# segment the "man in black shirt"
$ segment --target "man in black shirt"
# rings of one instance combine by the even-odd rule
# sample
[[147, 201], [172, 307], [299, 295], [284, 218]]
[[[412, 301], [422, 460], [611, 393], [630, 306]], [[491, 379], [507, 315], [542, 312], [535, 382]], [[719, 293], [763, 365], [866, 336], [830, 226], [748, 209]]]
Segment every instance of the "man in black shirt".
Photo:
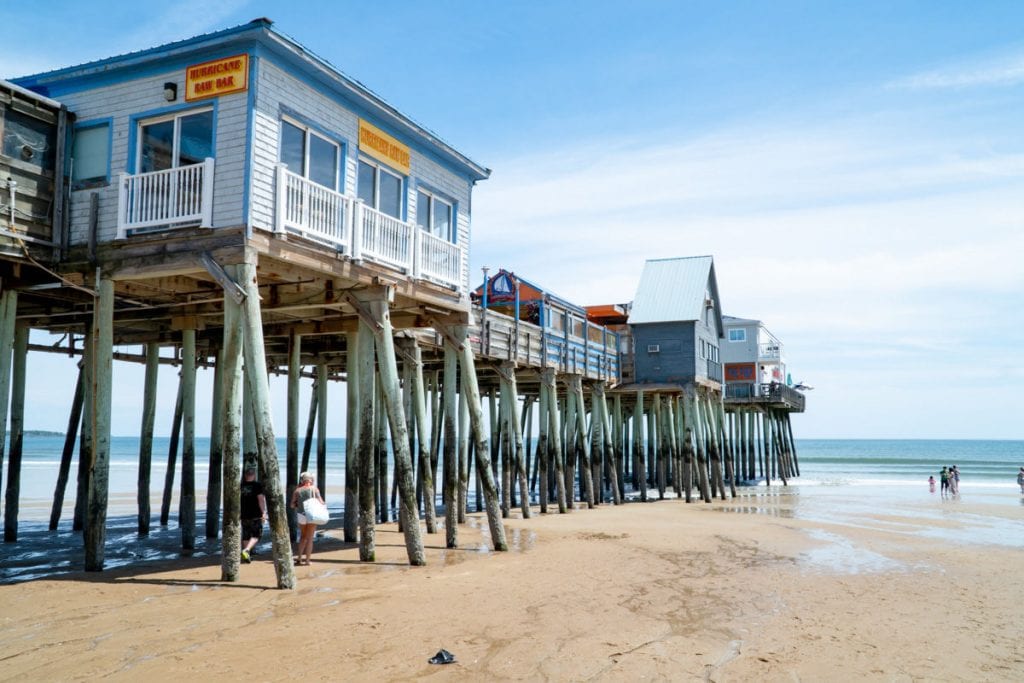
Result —
[[250, 465], [244, 469], [244, 477], [241, 487], [241, 518], [242, 540], [245, 545], [241, 552], [241, 561], [248, 564], [251, 560], [251, 551], [259, 541], [262, 533], [263, 523], [267, 518], [267, 508], [263, 485], [256, 480], [256, 468]]

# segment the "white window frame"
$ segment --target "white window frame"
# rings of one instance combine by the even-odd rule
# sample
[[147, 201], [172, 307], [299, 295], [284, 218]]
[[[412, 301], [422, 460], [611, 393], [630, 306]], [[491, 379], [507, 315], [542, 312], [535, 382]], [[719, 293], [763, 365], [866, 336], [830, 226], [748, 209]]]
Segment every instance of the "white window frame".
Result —
[[[453, 243], [457, 243], [457, 236], [455, 206], [455, 202], [440, 194], [423, 187], [417, 187], [417, 199], [416, 203], [417, 225], [419, 225], [420, 212], [424, 209], [420, 205], [420, 194], [425, 195], [428, 199], [428, 215], [426, 232], [432, 235], [446, 240]], [[441, 203], [449, 207], [449, 219], [448, 234], [442, 235], [438, 233], [435, 226], [434, 211], [436, 203]]]
[[368, 157], [358, 157], [357, 162], [356, 185], [356, 196], [359, 197], [359, 164], [365, 164], [375, 169], [374, 178], [374, 206], [369, 207], [375, 210], [384, 213], [380, 208], [380, 181], [382, 172], [386, 173], [398, 179], [399, 183], [399, 192], [400, 204], [398, 208], [399, 212], [398, 220], [404, 220], [405, 209], [407, 202], [405, 195], [407, 186], [406, 184], [407, 176], [404, 176], [385, 165], [378, 162]]
[[312, 182], [316, 182], [309, 177], [310, 157], [310, 136], [315, 136], [331, 145], [335, 148], [335, 161], [333, 185], [324, 187], [339, 192], [340, 173], [343, 157], [341, 144], [320, 133], [308, 125], [290, 116], [282, 115], [279, 134], [278, 157], [280, 162], [283, 149], [282, 143], [283, 139], [283, 125], [286, 123], [304, 132], [303, 159], [303, 166], [302, 170], [289, 168], [288, 170]]
[[[173, 120], [174, 124], [172, 155], [172, 168], [179, 168], [178, 164], [180, 153], [180, 135], [181, 119], [186, 117], [213, 111], [213, 106], [199, 106], [199, 107], [184, 109], [162, 115], [140, 119], [136, 123], [137, 127], [136, 131], [135, 168], [137, 173], [141, 172], [142, 165], [143, 135], [143, 127]], [[215, 141], [215, 130], [213, 133]]]
[[728, 333], [728, 340], [730, 343], [735, 342], [746, 342], [746, 329], [742, 328], [737, 328], [735, 329], [730, 329]]

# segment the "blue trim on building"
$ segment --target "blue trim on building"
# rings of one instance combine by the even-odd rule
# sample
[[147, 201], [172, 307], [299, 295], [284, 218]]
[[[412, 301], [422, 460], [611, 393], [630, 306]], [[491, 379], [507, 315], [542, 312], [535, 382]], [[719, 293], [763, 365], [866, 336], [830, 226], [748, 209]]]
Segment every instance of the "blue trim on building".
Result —
[[471, 184], [490, 176], [490, 170], [470, 160], [422, 126], [414, 122], [357, 81], [350, 78], [297, 42], [272, 28], [272, 22], [261, 19], [250, 23], [137, 52], [44, 73], [12, 79], [15, 84], [55, 98], [63, 94], [87, 90], [172, 71], [200, 62], [246, 51], [253, 58], [260, 57], [283, 62], [285, 71], [331, 97], [345, 102], [347, 107], [399, 139], [417, 140], [417, 151], [433, 158]]
[[249, 80], [246, 104], [246, 147], [243, 165], [242, 212], [241, 216], [247, 239], [252, 237], [252, 218], [250, 214], [250, 206], [253, 181], [253, 152], [255, 145], [256, 134], [255, 130], [256, 108], [255, 104], [257, 100], [258, 88], [259, 59], [250, 55], [248, 76]]

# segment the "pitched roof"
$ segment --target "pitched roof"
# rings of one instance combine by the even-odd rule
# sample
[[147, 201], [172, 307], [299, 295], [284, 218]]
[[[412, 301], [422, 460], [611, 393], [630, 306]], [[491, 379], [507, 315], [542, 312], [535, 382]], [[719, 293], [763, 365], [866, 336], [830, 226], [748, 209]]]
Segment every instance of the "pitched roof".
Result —
[[695, 321], [703, 318], [706, 296], [709, 292], [714, 302], [719, 331], [722, 330], [720, 302], [712, 257], [706, 256], [647, 260], [634, 299], [629, 318], [629, 324], [639, 324], [663, 322]]
[[90, 78], [107, 78], [119, 70], [137, 73], [141, 66], [169, 58], [219, 46], [224, 46], [256, 41], [272, 53], [287, 60], [296, 68], [316, 72], [325, 86], [349, 98], [395, 128], [423, 142], [444, 158], [462, 167], [474, 181], [487, 179], [491, 171], [455, 149], [436, 134], [401, 112], [359, 81], [347, 75], [328, 61], [277, 29], [269, 19], [259, 18], [245, 24], [95, 61], [36, 74], [9, 79], [16, 85], [50, 96], [50, 88], [64, 80], [86, 81]]

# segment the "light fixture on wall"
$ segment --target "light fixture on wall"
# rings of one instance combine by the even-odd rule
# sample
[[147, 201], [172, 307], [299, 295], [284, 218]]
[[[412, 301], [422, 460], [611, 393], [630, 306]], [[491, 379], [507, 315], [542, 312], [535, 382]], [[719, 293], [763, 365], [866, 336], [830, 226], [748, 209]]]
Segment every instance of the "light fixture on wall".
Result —
[[177, 84], [173, 82], [166, 82], [164, 85], [163, 93], [166, 101], [171, 102], [175, 101], [177, 97]]

